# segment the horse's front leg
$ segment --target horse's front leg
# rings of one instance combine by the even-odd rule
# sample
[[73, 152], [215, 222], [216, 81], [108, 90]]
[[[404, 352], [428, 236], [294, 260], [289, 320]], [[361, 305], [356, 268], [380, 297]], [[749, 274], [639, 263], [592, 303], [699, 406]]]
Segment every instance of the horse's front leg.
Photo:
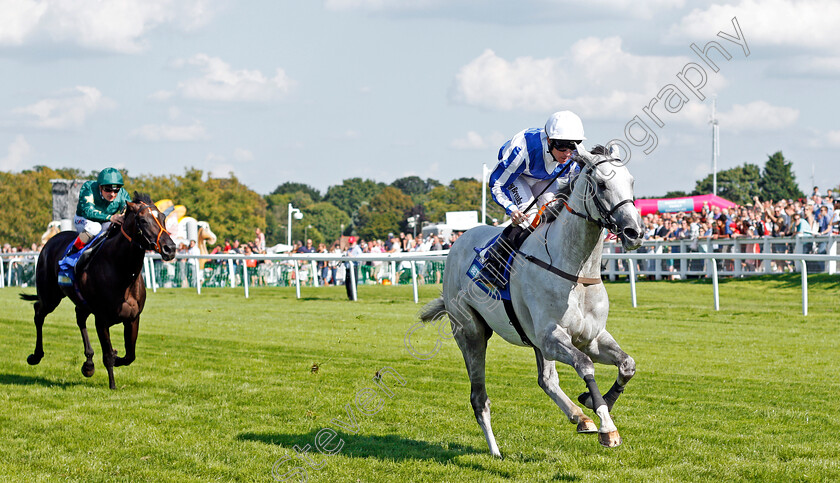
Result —
[[588, 356], [573, 345], [570, 337], [564, 330], [557, 327], [542, 339], [541, 347], [546, 358], [558, 361], [572, 366], [584, 381], [592, 396], [594, 409], [600, 421], [600, 425], [598, 430], [600, 443], [607, 447], [614, 447], [621, 444], [621, 438], [611, 417], [608, 409], [594, 379], [594, 364]]
[[105, 366], [108, 373], [110, 390], [116, 389], [113, 367], [114, 367], [116, 352], [113, 348], [110, 338], [109, 328], [105, 321], [97, 317], [96, 323], [97, 331], [103, 353], [103, 363]]
[[538, 384], [544, 391], [566, 415], [570, 422], [577, 424], [577, 431], [580, 433], [590, 433], [597, 432], [597, 427], [593, 421], [587, 416], [583, 412], [562, 390], [559, 386], [559, 381], [555, 366], [555, 361], [544, 358], [542, 353], [538, 348], [534, 348], [536, 356], [538, 372]]
[[[635, 375], [635, 362], [632, 357], [624, 352], [608, 331], [604, 330], [592, 343], [586, 350], [591, 359], [596, 362], [608, 365], [614, 365], [618, 367], [618, 373], [616, 381], [607, 393], [602, 396], [610, 412], [614, 404], [623, 391], [626, 384]], [[579, 402], [592, 409], [592, 400], [590, 391], [582, 394], [578, 398]]]
[[125, 357], [115, 357], [115, 366], [117, 367], [130, 365], [135, 359], [135, 350], [139, 327], [139, 316], [132, 321], [124, 323]]
[[81, 368], [82, 374], [86, 377], [92, 377], [95, 371], [95, 368], [93, 360], [94, 352], [91, 346], [86, 325], [86, 321], [90, 314], [89, 310], [82, 306], [76, 306], [75, 310], [76, 314], [77, 324], [80, 330], [84, 346], [84, 352], [86, 359]]

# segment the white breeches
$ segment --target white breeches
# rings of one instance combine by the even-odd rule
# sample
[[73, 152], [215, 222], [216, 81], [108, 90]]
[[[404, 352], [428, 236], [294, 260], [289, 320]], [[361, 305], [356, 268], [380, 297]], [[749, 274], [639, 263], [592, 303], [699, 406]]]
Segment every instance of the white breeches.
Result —
[[526, 213], [529, 223], [533, 221], [539, 210], [543, 206], [556, 198], [565, 184], [561, 184], [558, 180], [541, 180], [530, 178], [525, 176], [521, 176], [514, 180], [507, 192], [510, 200], [514, 202], [522, 212], [534, 201], [536, 195], [543, 191], [550, 184], [551, 184], [539, 198], [538, 200]]
[[112, 222], [107, 222], [101, 223], [89, 220], [77, 215], [74, 218], [74, 225], [77, 233], [87, 232], [91, 237], [95, 237], [97, 235], [103, 230], [107, 230]]

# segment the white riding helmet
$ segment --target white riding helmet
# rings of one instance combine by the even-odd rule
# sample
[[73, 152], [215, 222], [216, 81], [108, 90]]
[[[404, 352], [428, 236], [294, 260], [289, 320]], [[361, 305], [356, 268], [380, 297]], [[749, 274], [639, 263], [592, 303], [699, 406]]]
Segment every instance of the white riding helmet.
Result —
[[545, 132], [548, 139], [570, 140], [579, 141], [585, 140], [584, 131], [581, 119], [577, 115], [570, 111], [560, 111], [551, 115], [545, 125]]

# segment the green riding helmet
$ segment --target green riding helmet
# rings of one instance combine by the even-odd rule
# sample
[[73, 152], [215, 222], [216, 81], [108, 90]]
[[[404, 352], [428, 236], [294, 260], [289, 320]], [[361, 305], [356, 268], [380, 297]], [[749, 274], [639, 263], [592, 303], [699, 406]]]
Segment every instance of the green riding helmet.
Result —
[[97, 180], [98, 186], [114, 185], [123, 186], [124, 184], [123, 178], [119, 170], [109, 167], [102, 170], [99, 174]]

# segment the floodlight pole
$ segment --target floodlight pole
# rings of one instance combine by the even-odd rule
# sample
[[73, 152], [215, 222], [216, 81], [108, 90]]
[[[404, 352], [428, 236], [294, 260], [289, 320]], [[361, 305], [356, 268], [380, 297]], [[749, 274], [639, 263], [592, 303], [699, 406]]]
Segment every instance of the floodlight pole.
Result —
[[488, 169], [486, 164], [482, 164], [482, 176], [481, 180], [482, 194], [482, 214], [481, 223], [486, 225], [487, 201], [487, 197], [486, 193], [487, 187], [487, 181]]
[[293, 213], [301, 213], [299, 209], [293, 208], [292, 204], [289, 202], [287, 211], [288, 213], [287, 236], [287, 243], [291, 248], [292, 244], [292, 221]]
[[713, 194], [717, 196], [717, 162], [719, 154], [719, 130], [718, 121], [716, 117], [716, 95], [713, 99], [712, 112], [710, 123], [712, 126], [712, 153], [713, 175]]

